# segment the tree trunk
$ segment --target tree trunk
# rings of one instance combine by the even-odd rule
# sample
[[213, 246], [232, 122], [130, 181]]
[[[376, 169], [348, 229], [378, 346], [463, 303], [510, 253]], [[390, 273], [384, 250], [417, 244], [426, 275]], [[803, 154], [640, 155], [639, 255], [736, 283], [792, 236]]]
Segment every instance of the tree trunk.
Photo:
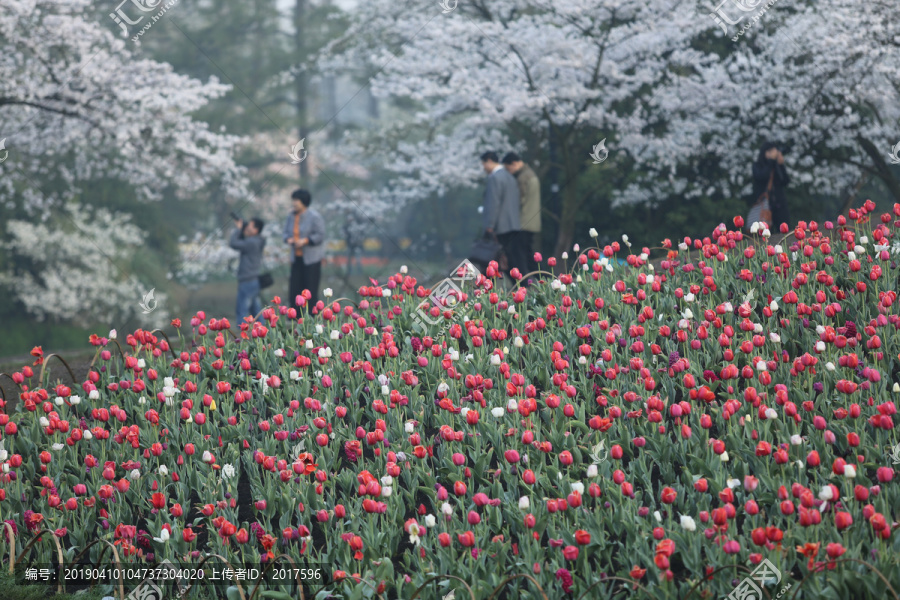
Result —
[[[296, 75], [296, 104], [298, 131], [298, 141], [305, 138], [308, 132], [307, 127], [307, 77], [305, 72], [301, 71]], [[306, 57], [304, 32], [306, 15], [307, 0], [295, 0], [294, 14], [295, 34], [295, 56]], [[308, 176], [308, 162], [304, 159], [298, 165], [301, 182]]]
[[561, 190], [561, 198], [562, 204], [560, 213], [559, 226], [556, 244], [554, 250], [554, 256], [559, 257], [562, 253], [571, 250], [573, 244], [578, 210], [583, 200], [578, 196], [577, 181], [580, 161], [573, 154], [565, 143], [559, 143], [565, 176], [565, 180]]
[[900, 181], [895, 177], [891, 167], [885, 160], [883, 156], [887, 152], [877, 147], [872, 141], [861, 136], [857, 136], [857, 141], [872, 161], [879, 178], [882, 180], [889, 191], [896, 201], [900, 201]]

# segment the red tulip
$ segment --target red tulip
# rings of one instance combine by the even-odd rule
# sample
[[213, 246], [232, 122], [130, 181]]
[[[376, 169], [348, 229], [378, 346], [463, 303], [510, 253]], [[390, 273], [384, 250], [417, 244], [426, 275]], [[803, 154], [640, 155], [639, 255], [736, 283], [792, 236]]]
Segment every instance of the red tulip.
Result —
[[669, 487], [664, 487], [662, 491], [660, 499], [663, 503], [668, 504], [673, 504], [677, 497], [677, 492], [673, 488]]
[[564, 559], [568, 560], [573, 561], [577, 559], [579, 554], [579, 549], [575, 546], [566, 546], [563, 550]]
[[577, 544], [581, 545], [585, 545], [590, 544], [591, 540], [591, 534], [584, 530], [576, 530], [574, 534], [575, 539]]
[[473, 547], [475, 544], [475, 539], [474, 535], [472, 531], [468, 531], [462, 534], [457, 534], [458, 540], [461, 545], [465, 547]]
[[853, 522], [852, 515], [848, 512], [835, 512], [835, 525], [839, 531], [850, 526]]

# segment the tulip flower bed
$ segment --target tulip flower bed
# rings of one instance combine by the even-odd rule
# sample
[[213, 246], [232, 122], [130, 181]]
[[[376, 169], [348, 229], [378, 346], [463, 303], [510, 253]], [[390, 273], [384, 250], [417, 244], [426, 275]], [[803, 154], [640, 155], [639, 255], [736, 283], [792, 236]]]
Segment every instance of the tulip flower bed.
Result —
[[[498, 291], [495, 268], [464, 287], [465, 311], [434, 307], [431, 316], [446, 319], [423, 333], [414, 327], [413, 313], [429, 292], [413, 278], [398, 272], [383, 286], [361, 288], [359, 299], [330, 301], [300, 318], [277, 299], [236, 336], [227, 321], [193, 316], [190, 333], [173, 348], [161, 332], [136, 331], [123, 340], [93, 336], [98, 356], [83, 384], [72, 389], [40, 378], [41, 367], [30, 365], [11, 375], [23, 390], [12, 414], [0, 414], [3, 436], [0, 514], [14, 532], [17, 555], [36, 534], [44, 536], [24, 553], [31, 561], [114, 564], [108, 541], [122, 565], [151, 565], [164, 559], [195, 567], [205, 555], [215, 554], [233, 565], [315, 565], [327, 571], [325, 583], [304, 587], [305, 596], [411, 598], [418, 587], [421, 598], [487, 598], [498, 587], [507, 598], [686, 597], [724, 598], [765, 558], [781, 572], [781, 582], [765, 589], [774, 598], [788, 584], [799, 597], [895, 597], [900, 585], [900, 536], [894, 534], [900, 502], [896, 416], [900, 359], [896, 252], [900, 205], [882, 215], [870, 202], [836, 224], [803, 223], [774, 245], [764, 227], [742, 235], [740, 218], [705, 239], [663, 244], [668, 254], [654, 270], [646, 255], [619, 244], [579, 251], [571, 263], [547, 261], [558, 274], [510, 292]], [[229, 588], [228, 597], [250, 596], [251, 582]], [[267, 597], [299, 597], [266, 583]]]

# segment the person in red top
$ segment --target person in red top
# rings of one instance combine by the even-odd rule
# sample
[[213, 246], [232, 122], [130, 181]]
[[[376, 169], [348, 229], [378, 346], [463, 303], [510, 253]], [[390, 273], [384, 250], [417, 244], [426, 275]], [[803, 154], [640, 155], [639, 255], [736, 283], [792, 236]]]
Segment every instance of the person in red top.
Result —
[[305, 289], [311, 293], [308, 305], [309, 313], [317, 312], [318, 292], [321, 276], [321, 262], [324, 257], [325, 224], [323, 218], [316, 210], [309, 208], [312, 200], [309, 191], [302, 189], [298, 189], [292, 193], [293, 212], [286, 219], [282, 239], [291, 247], [291, 272], [289, 294], [290, 301], [299, 313], [300, 308], [295, 300]]

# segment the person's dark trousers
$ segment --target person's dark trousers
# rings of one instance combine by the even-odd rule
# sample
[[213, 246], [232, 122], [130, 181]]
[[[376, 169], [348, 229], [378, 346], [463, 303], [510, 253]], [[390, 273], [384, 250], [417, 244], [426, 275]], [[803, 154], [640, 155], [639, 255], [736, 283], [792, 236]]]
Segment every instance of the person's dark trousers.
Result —
[[497, 235], [498, 240], [503, 248], [507, 258], [508, 268], [507, 274], [514, 268], [518, 268], [521, 274], [525, 274], [528, 265], [523, 245], [523, 231], [513, 231]]
[[292, 306], [300, 313], [301, 309], [296, 302], [296, 297], [306, 290], [310, 291], [311, 297], [307, 304], [310, 312], [318, 301], [318, 292], [321, 276], [321, 262], [314, 263], [309, 265], [305, 265], [301, 257], [297, 257], [292, 264], [289, 292]]
[[780, 231], [780, 225], [783, 223], [787, 223], [789, 228], [791, 227], [790, 222], [790, 218], [788, 208], [787, 206], [777, 205], [771, 205], [773, 225], [770, 231], [775, 232]]
[[536, 242], [541, 233], [522, 230], [520, 233], [522, 234], [522, 246], [524, 250], [527, 267], [527, 270], [523, 274], [534, 272], [539, 268], [537, 263], [534, 259], [534, 255], [537, 250], [538, 252]]
[[300, 309], [296, 302], [296, 297], [301, 294], [304, 288], [303, 283], [303, 259], [298, 257], [292, 263], [291, 268], [289, 290], [289, 299], [290, 305], [294, 307], [299, 313]]

